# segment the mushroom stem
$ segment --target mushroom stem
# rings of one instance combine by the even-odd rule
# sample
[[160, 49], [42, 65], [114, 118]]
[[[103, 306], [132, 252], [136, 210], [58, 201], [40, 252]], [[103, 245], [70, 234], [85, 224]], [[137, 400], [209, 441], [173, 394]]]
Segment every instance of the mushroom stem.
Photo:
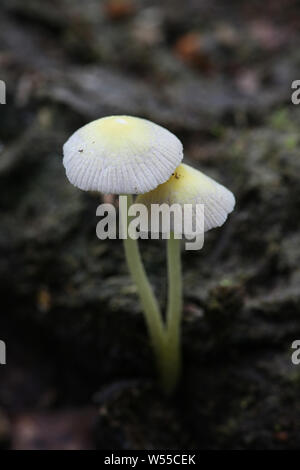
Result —
[[137, 240], [132, 239], [128, 237], [128, 230], [127, 230], [130, 219], [128, 215], [128, 208], [133, 202], [132, 195], [127, 195], [127, 208], [126, 215], [121, 213], [121, 218], [123, 226], [123, 232], [127, 234], [124, 239], [124, 246], [127, 264], [132, 278], [136, 285], [141, 303], [152, 344], [156, 357], [159, 369], [162, 374], [164, 369], [164, 355], [165, 335], [161, 312], [152, 288], [147, 277], [141, 257]]
[[181, 262], [181, 240], [174, 237], [174, 233], [171, 233], [167, 243], [168, 280], [168, 296], [167, 315], [166, 319], [167, 323], [166, 342], [164, 353], [164, 368], [165, 366], [164, 378], [165, 382], [164, 387], [167, 393], [171, 393], [177, 385], [181, 370], [181, 330], [182, 308], [182, 285]]

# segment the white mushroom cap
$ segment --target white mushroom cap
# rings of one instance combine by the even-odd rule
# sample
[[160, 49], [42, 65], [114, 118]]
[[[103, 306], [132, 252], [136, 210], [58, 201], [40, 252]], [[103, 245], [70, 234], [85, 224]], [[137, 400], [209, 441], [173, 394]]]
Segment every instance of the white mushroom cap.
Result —
[[184, 209], [184, 204], [193, 204], [193, 209], [192, 215], [193, 219], [193, 225], [203, 231], [203, 224], [196, 219], [196, 204], [204, 204], [204, 231], [223, 225], [227, 218], [228, 214], [233, 211], [235, 204], [235, 198], [232, 192], [225, 187], [203, 173], [185, 164], [180, 164], [173, 173], [169, 180], [148, 193], [139, 195], [136, 202], [145, 205], [150, 212], [151, 204], [161, 204], [165, 203], [169, 205], [178, 204]]
[[128, 116], [111, 116], [96, 120], [86, 125], [75, 132], [64, 145], [64, 156], [63, 161], [69, 181], [75, 186], [83, 190], [99, 191], [103, 193], [126, 194], [140, 194], [151, 190], [167, 180], [183, 158], [183, 149], [180, 140], [173, 134], [164, 128], [144, 119]]

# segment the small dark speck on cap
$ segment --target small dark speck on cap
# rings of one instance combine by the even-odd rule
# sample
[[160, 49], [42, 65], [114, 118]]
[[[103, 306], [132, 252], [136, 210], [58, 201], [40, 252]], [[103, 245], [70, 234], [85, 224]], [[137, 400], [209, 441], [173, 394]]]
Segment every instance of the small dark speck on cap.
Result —
[[78, 152], [82, 153], [83, 151], [83, 149], [79, 149]]

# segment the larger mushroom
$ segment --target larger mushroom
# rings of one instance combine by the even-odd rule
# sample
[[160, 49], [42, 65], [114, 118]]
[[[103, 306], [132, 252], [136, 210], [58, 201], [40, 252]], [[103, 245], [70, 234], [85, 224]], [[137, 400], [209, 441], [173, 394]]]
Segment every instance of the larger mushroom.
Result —
[[[172, 174], [183, 158], [183, 149], [180, 140], [173, 134], [164, 128], [147, 120], [129, 116], [111, 116], [96, 120], [79, 129], [68, 139], [63, 148], [64, 154], [63, 162], [69, 181], [75, 186], [86, 191], [98, 191], [104, 193], [120, 194], [127, 195], [127, 206], [133, 203], [132, 194], [142, 194], [152, 190], [169, 179]], [[133, 280], [136, 284], [163, 383], [167, 382], [168, 368], [172, 366], [172, 360], [166, 365], [164, 351], [166, 347], [165, 330], [159, 306], [147, 277], [140, 255], [137, 241], [125, 236], [124, 245], [127, 263]], [[122, 224], [128, 227], [127, 210]]]

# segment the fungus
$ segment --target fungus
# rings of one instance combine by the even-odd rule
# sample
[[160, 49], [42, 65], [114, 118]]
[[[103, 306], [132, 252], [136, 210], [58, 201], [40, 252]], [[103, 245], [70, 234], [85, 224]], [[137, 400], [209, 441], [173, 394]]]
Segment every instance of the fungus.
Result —
[[[171, 206], [178, 203], [183, 213], [187, 204], [192, 204], [192, 217], [196, 232], [201, 230], [205, 232], [213, 228], [223, 225], [229, 213], [233, 211], [235, 203], [235, 199], [232, 192], [203, 173], [185, 164], [180, 164], [172, 174], [169, 180], [148, 193], [139, 195], [136, 202], [145, 206], [149, 209], [155, 204], [167, 204]], [[181, 360], [180, 344], [181, 340], [182, 294], [181, 253], [181, 240], [177, 238], [173, 231], [167, 241], [168, 287], [168, 301], [166, 317], [166, 326], [164, 356], [165, 365], [171, 363], [172, 367], [167, 369], [166, 386], [169, 391], [175, 387], [180, 372]], [[204, 224], [197, 220], [197, 213], [196, 208], [197, 204], [204, 204]]]
[[147, 193], [138, 196], [136, 202], [145, 205], [149, 210], [153, 204], [162, 204], [167, 203], [168, 205], [179, 204], [184, 211], [184, 204], [192, 204], [193, 214], [194, 219], [196, 215], [195, 209], [197, 204], [203, 204], [205, 208], [204, 221], [204, 230], [205, 232], [213, 228], [223, 225], [227, 218], [228, 214], [232, 212], [235, 204], [235, 199], [233, 194], [228, 189], [200, 171], [186, 164], [181, 163], [171, 175], [168, 181], [160, 185], [153, 190]]
[[[111, 116], [96, 120], [79, 129], [68, 139], [63, 148], [64, 154], [63, 162], [67, 177], [74, 186], [86, 191], [96, 191], [108, 194], [124, 194], [127, 198], [127, 206], [133, 203], [132, 194], [139, 194], [148, 192], [167, 180], [183, 158], [182, 144], [178, 138], [166, 129], [147, 120], [129, 116]], [[164, 383], [167, 379], [166, 364], [164, 357], [165, 341], [165, 330], [159, 306], [148, 279], [141, 258], [137, 240], [124, 236], [124, 246], [127, 264], [133, 280], [136, 284], [160, 372]], [[123, 230], [127, 231], [129, 222], [128, 211], [120, 208]]]
[[[137, 202], [151, 209], [153, 204], [178, 204], [180, 211], [185, 211], [185, 203], [192, 206], [192, 218], [196, 223], [196, 229], [206, 231], [223, 224], [234, 207], [235, 201], [233, 194], [226, 188], [209, 177], [185, 164], [180, 164], [183, 157], [182, 144], [174, 135], [165, 129], [147, 120], [128, 116], [111, 116], [94, 121], [76, 131], [64, 145], [64, 157], [63, 161], [69, 181], [82, 190], [126, 195], [125, 207], [120, 203], [121, 222], [126, 259], [131, 276], [136, 285], [155, 354], [164, 390], [168, 393], [173, 391], [177, 383], [180, 371], [181, 356], [180, 345], [180, 329], [182, 313], [182, 289], [180, 243], [173, 226], [169, 235], [167, 250], [169, 287], [166, 321], [164, 323], [158, 303], [146, 274], [140, 254], [137, 240], [127, 236], [130, 219], [128, 215], [128, 207], [133, 201], [132, 194], [138, 194]], [[197, 224], [197, 204], [204, 204], [204, 224]]]
[[164, 128], [144, 119], [128, 116], [111, 116], [96, 120], [86, 125], [75, 132], [64, 145], [64, 157], [63, 161], [68, 179], [74, 186], [87, 191], [97, 191], [108, 194], [140, 194], [151, 190], [167, 180], [183, 158], [182, 144], [176, 136]]

